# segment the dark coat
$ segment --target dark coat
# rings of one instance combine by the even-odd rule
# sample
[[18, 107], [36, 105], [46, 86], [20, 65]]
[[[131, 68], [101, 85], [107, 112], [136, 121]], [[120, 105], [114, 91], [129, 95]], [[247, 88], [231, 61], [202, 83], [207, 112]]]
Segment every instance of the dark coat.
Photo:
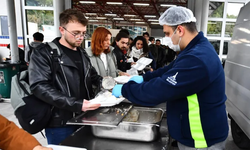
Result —
[[210, 42], [204, 36], [201, 31], [186, 47], [185, 49], [181, 51], [176, 59], [168, 65], [153, 72], [149, 72], [143, 75], [144, 82], [140, 84], [131, 81], [123, 85], [122, 90], [122, 95], [133, 103], [145, 106], [153, 106], [167, 101], [167, 115], [169, 134], [179, 142], [189, 147], [204, 148], [226, 140], [228, 136], [228, 121], [225, 102], [227, 98], [225, 94], [225, 74], [217, 54]]
[[158, 55], [157, 64], [157, 68], [163, 67], [166, 63], [166, 49], [165, 49], [161, 46], [157, 46], [158, 50]]
[[156, 63], [158, 60], [158, 49], [156, 45], [154, 44], [150, 44], [149, 47], [149, 49]]
[[114, 55], [115, 55], [118, 69], [122, 71], [122, 72], [126, 72], [127, 69], [128, 71], [131, 67], [131, 63], [127, 63], [127, 55], [122, 53], [121, 49], [117, 46], [116, 45], [113, 51]]
[[[29, 68], [29, 79], [31, 91], [40, 99], [54, 106], [52, 113], [52, 116], [49, 127], [56, 127], [65, 125], [68, 120], [75, 116], [75, 112], [81, 112], [82, 109], [83, 99], [78, 99], [75, 97], [79, 97], [81, 92], [79, 88], [80, 86], [80, 77], [78, 71], [78, 69], [75, 64], [61, 49], [60, 61], [61, 65], [57, 62], [53, 62], [54, 59], [51, 53], [52, 49], [46, 44], [41, 44], [34, 50], [31, 56]], [[84, 81], [85, 87], [87, 91], [87, 98], [85, 99], [90, 99], [94, 97], [94, 94], [92, 89], [92, 85], [99, 86], [101, 81], [102, 77], [98, 75], [96, 71], [92, 66], [88, 57], [85, 51], [80, 48], [83, 64], [84, 76]], [[55, 68], [57, 68], [54, 83], [52, 83], [53, 77], [52, 73]], [[60, 48], [59, 41], [59, 37], [53, 41]], [[57, 66], [55, 67], [53, 63], [57, 63]], [[68, 87], [66, 83], [67, 78]]]

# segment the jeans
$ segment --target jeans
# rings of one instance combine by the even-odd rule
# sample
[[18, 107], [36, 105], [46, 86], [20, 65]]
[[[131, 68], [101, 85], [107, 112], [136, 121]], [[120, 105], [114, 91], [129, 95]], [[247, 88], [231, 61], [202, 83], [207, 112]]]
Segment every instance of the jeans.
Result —
[[66, 126], [64, 127], [49, 128], [45, 128], [45, 132], [47, 139], [48, 144], [53, 144], [58, 145], [65, 139], [78, 129], [77, 126]]
[[186, 146], [178, 142], [178, 146], [179, 150], [225, 150], [225, 148], [226, 140], [221, 142], [220, 142], [213, 145], [209, 147], [205, 148], [194, 148]]

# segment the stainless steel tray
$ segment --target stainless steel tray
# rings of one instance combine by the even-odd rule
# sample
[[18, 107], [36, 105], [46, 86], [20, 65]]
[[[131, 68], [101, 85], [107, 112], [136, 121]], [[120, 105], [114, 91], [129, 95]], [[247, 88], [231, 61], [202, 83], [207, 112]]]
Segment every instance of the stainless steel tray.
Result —
[[121, 139], [126, 140], [139, 141], [150, 142], [155, 140], [159, 134], [159, 129], [162, 118], [162, 117], [164, 113], [163, 109], [157, 108], [135, 107], [130, 110], [136, 110], [139, 112], [139, 116], [137, 122], [131, 122], [123, 121], [116, 127], [108, 127], [92, 126], [92, 131], [95, 136], [105, 138]]
[[73, 118], [67, 122], [67, 124], [74, 125], [84, 125], [101, 126], [116, 127], [122, 120], [133, 106], [133, 105], [126, 103], [122, 103], [120, 104], [115, 106], [109, 107], [103, 107], [96, 110], [90, 111], [87, 112], [80, 115], [75, 118]]

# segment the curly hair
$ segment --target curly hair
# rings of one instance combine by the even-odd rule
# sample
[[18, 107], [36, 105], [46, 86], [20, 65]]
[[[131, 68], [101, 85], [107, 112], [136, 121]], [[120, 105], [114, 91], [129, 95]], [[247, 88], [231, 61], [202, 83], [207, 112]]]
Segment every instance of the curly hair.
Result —
[[99, 27], [97, 28], [96, 28], [92, 36], [91, 43], [91, 47], [92, 51], [95, 56], [99, 56], [103, 51], [106, 54], [110, 52], [110, 51], [109, 47], [108, 49], [104, 49], [104, 45], [103, 44], [106, 38], [109, 34], [112, 35], [110, 31], [107, 29], [103, 27]]
[[145, 38], [142, 36], [137, 36], [133, 41], [131, 45], [130, 44], [130, 48], [131, 50], [133, 46], [136, 46], [136, 42], [139, 40], [141, 40], [143, 43], [143, 52], [144, 54], [149, 52], [149, 48]]

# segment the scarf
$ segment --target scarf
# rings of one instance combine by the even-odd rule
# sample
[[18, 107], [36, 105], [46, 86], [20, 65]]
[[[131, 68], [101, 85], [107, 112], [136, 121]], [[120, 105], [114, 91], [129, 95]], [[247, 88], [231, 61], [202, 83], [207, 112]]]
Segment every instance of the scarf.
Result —
[[135, 57], [135, 58], [139, 59], [142, 54], [143, 54], [143, 48], [141, 49], [136, 49], [135, 45], [134, 47], [133, 45], [132, 50], [129, 56], [131, 57]]
[[125, 50], [121, 50], [121, 51], [123, 54], [124, 56], [127, 52], [126, 48]]

